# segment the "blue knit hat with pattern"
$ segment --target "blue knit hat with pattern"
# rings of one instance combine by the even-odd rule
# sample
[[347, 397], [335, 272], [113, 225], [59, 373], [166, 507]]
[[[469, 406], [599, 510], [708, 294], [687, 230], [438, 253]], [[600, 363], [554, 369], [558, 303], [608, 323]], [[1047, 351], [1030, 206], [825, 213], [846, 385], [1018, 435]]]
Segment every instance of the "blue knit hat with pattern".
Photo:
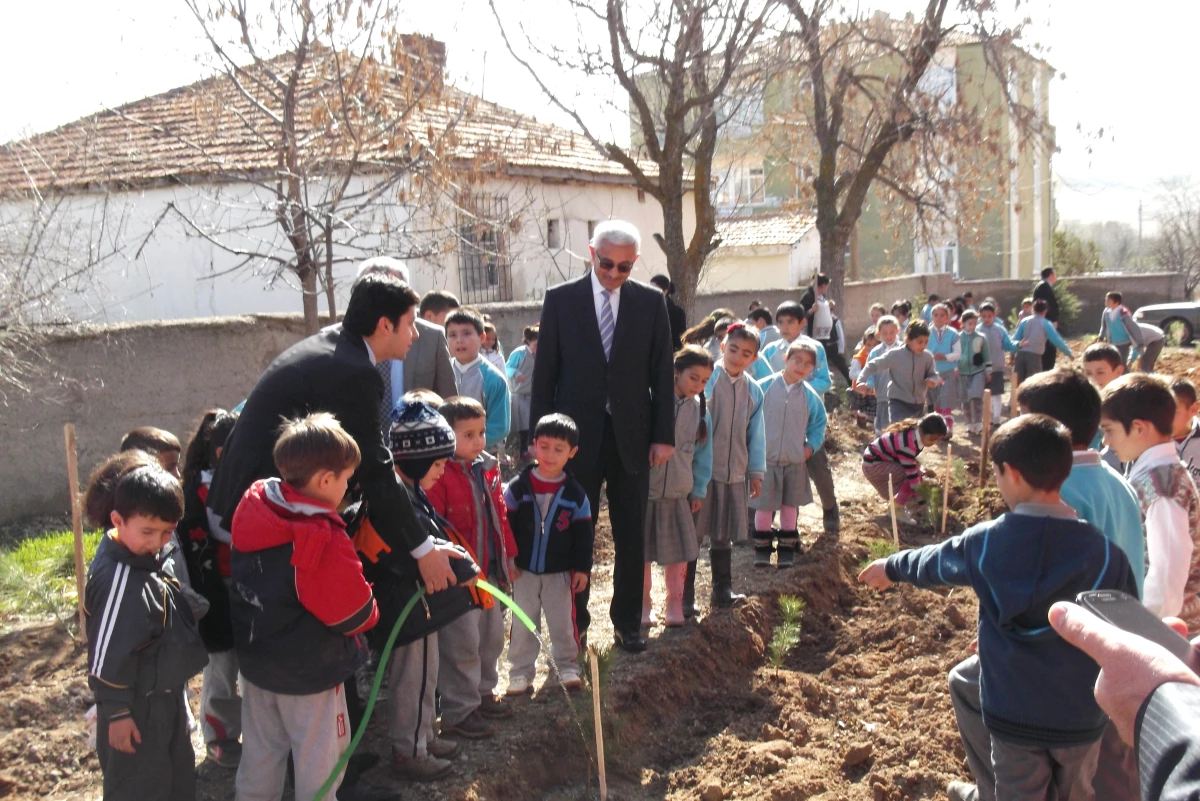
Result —
[[433, 462], [453, 456], [456, 443], [453, 429], [434, 407], [423, 401], [410, 401], [400, 400], [390, 414], [391, 425], [389, 433], [390, 447], [396, 465], [414, 482], [424, 477]]

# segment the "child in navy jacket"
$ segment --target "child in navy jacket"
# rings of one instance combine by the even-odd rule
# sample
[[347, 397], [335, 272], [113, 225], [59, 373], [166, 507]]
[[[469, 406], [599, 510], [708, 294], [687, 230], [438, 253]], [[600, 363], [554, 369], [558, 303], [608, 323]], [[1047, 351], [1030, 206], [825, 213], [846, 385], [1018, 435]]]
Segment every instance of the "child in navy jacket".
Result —
[[1072, 446], [1067, 428], [1047, 416], [1034, 414], [1015, 419], [997, 430], [990, 449], [1000, 490], [1012, 512], [944, 542], [874, 561], [858, 578], [876, 589], [885, 589], [897, 580], [923, 587], [952, 585], [973, 587], [979, 600], [978, 650], [981, 668], [980, 692], [984, 724], [992, 738], [991, 755], [998, 799], [1091, 798], [1101, 738], [1108, 721], [1094, 700], [1093, 688], [1099, 669], [1092, 659], [1060, 638], [1048, 625], [1048, 610], [1054, 602], [1074, 599], [1078, 592], [1108, 588], [1137, 594], [1134, 577], [1123, 551], [1059, 500], [1059, 488], [1072, 468]]
[[[574, 595], [587, 587], [591, 568], [594, 531], [590, 504], [583, 488], [564, 468], [578, 450], [578, 430], [573, 420], [562, 413], [543, 416], [534, 429], [533, 443], [536, 461], [505, 487], [504, 498], [509, 522], [517, 545], [516, 567], [518, 571], [513, 588], [514, 600], [529, 617], [540, 624], [541, 613], [545, 611], [553, 658], [558, 666], [564, 687], [575, 689], [582, 685], [577, 662], [579, 643], [574, 616]], [[530, 690], [540, 643], [524, 626], [513, 625], [509, 648], [510, 671], [508, 695], [521, 695]]]

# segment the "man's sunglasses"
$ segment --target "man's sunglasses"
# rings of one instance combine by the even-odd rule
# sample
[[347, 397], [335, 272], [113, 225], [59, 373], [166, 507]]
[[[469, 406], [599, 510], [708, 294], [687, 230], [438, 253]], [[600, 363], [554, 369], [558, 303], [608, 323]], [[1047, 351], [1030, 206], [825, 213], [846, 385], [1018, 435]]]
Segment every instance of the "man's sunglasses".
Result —
[[615, 263], [610, 259], [597, 259], [596, 266], [607, 271], [615, 268], [619, 273], [627, 274], [631, 272], [633, 266], [632, 262]]

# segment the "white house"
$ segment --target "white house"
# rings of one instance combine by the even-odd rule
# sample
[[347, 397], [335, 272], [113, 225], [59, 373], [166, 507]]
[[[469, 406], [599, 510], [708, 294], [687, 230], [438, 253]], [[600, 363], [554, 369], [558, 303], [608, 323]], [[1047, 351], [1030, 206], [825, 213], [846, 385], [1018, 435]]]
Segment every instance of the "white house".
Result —
[[[0, 154], [0, 237], [30, 229], [30, 214], [52, 208], [58, 219], [44, 247], [46, 259], [64, 262], [98, 254], [112, 256], [67, 304], [75, 319], [114, 322], [301, 310], [299, 279], [285, 267], [295, 253], [275, 214], [273, 186], [281, 172], [269, 140], [238, 124], [236, 104], [244, 101], [220, 76], [127, 104], [4, 147]], [[439, 87], [438, 99], [405, 117], [404, 143], [410, 148], [441, 146], [441, 162], [454, 168], [456, 196], [448, 202], [426, 202], [420, 180], [386, 178], [386, 152], [352, 177], [343, 194], [370, 197], [345, 218], [331, 220], [331, 269], [337, 308], [343, 310], [357, 260], [375, 255], [393, 255], [408, 261], [416, 290], [448, 289], [468, 303], [539, 299], [548, 287], [587, 270], [588, 240], [596, 222], [619, 217], [639, 227], [647, 244], [633, 276], [643, 279], [666, 269], [665, 255], [650, 236], [663, 228], [659, 203], [638, 190], [625, 170], [599, 153], [585, 137], [448, 87]], [[309, 179], [306, 191], [321, 194], [337, 190], [336, 177]], [[234, 111], [205, 106], [221, 90]], [[62, 202], [38, 206], [31, 198], [34, 191]], [[303, 136], [323, 136], [315, 116]], [[319, 289], [322, 313], [328, 307], [324, 285]]]
[[700, 278], [700, 291], [719, 292], [767, 287], [802, 286], [820, 266], [820, 249], [814, 216], [784, 212], [776, 213], [721, 219], [717, 225], [718, 247], [706, 263]]

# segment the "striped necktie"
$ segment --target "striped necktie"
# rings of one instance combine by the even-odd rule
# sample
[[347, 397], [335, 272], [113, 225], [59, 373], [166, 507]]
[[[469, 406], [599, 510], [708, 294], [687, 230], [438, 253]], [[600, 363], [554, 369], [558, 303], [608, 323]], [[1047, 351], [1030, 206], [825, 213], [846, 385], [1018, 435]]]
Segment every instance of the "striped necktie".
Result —
[[615, 322], [611, 305], [611, 299], [612, 291], [603, 289], [599, 322], [599, 326], [602, 344], [607, 361], [610, 357], [615, 327]]
[[390, 425], [390, 416], [396, 400], [393, 395], [392, 381], [391, 360], [378, 361], [375, 366], [383, 382], [383, 393], [380, 414], [380, 425], [385, 441], [388, 440]]

